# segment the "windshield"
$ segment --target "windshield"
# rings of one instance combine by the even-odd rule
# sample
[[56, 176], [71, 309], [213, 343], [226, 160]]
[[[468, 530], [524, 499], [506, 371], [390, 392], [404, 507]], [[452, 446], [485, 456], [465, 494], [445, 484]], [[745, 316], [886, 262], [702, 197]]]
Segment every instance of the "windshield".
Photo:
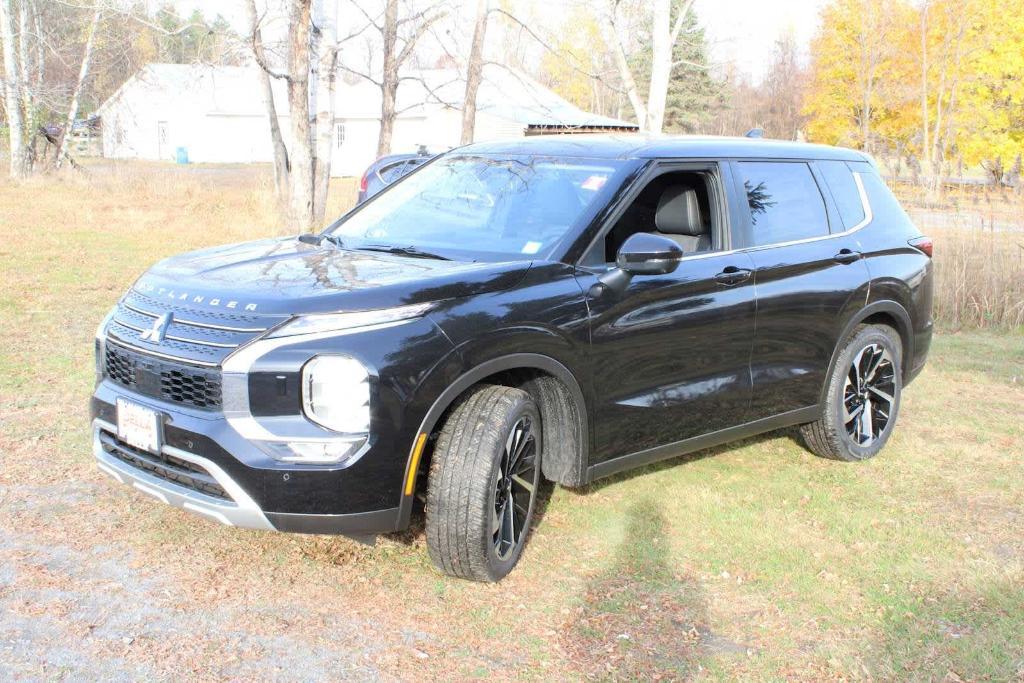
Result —
[[618, 160], [513, 156], [458, 155], [442, 157], [403, 179], [345, 218], [327, 233], [348, 248], [412, 247], [458, 260], [525, 258], [543, 257], [555, 246], [606, 187], [612, 190], [612, 176], [624, 163]]

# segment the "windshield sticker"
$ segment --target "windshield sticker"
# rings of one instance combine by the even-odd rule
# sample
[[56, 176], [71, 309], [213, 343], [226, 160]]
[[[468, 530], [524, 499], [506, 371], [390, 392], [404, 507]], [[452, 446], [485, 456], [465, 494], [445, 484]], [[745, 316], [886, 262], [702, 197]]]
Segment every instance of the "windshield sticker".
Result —
[[607, 180], [607, 176], [603, 175], [592, 175], [585, 180], [581, 185], [581, 189], [593, 191], [598, 191], [603, 187]]
[[543, 243], [534, 241], [529, 241], [521, 248], [521, 253], [526, 254], [536, 254], [540, 249]]

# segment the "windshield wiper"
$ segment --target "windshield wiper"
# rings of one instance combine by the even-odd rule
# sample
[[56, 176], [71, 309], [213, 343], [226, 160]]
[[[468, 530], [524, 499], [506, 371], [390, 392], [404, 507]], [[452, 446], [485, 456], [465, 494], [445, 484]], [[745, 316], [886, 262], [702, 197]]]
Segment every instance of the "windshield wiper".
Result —
[[424, 258], [440, 260], [453, 260], [448, 257], [435, 253], [421, 250], [413, 246], [408, 246], [404, 247], [389, 245], [362, 245], [354, 248], [361, 250], [382, 252], [418, 258]]

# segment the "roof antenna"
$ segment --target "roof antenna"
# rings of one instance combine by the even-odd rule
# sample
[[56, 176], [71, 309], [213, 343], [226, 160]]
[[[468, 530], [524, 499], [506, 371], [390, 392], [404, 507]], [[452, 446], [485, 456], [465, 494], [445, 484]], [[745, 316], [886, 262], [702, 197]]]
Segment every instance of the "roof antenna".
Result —
[[764, 128], [752, 128], [746, 132], [744, 136], [748, 138], [764, 138]]

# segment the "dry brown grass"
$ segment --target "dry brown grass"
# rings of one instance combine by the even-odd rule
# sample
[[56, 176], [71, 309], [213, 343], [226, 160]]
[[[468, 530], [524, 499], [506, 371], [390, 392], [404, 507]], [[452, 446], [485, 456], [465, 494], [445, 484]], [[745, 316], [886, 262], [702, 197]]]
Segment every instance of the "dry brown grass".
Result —
[[937, 324], [946, 329], [983, 328], [1013, 329], [1024, 325], [1024, 195], [1007, 190], [967, 187], [946, 190], [937, 196], [931, 196], [922, 188], [900, 183], [894, 189], [916, 225], [935, 242], [936, 283], [934, 309]]
[[928, 230], [925, 226], [924, 231], [932, 237], [935, 243], [935, 265], [936, 269], [934, 315], [937, 323], [947, 329], [980, 328], [996, 328], [1013, 329], [1024, 325], [1024, 234], [953, 230]]

